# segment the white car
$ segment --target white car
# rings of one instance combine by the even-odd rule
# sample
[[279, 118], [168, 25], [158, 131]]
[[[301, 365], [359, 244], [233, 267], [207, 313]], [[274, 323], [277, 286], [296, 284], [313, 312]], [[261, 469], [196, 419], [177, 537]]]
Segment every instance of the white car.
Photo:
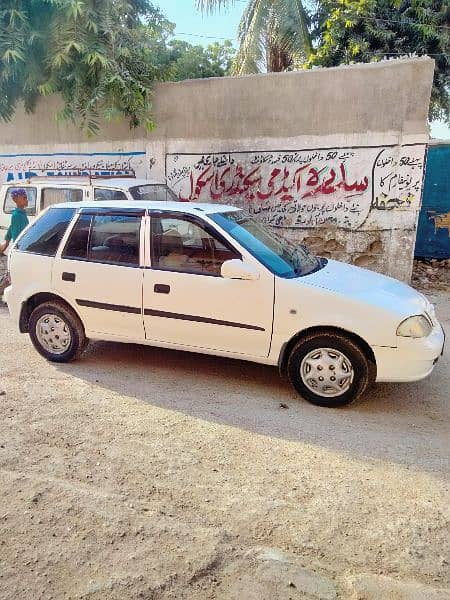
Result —
[[50, 361], [67, 362], [81, 355], [89, 339], [115, 340], [198, 352], [280, 366], [280, 371], [286, 374], [299, 394], [316, 405], [331, 407], [345, 405], [360, 396], [372, 381], [416, 381], [430, 374], [443, 349], [444, 335], [431, 303], [422, 295], [399, 281], [350, 265], [313, 256], [305, 247], [293, 245], [242, 211], [230, 206], [133, 201], [89, 202], [51, 206], [17, 238], [9, 257], [10, 285], [4, 294], [11, 314], [22, 333], [28, 332], [37, 351]]

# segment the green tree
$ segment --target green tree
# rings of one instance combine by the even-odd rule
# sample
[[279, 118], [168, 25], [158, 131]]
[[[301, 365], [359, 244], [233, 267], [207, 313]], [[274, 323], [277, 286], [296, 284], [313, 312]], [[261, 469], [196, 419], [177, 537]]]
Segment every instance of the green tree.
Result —
[[432, 119], [444, 119], [450, 123], [450, 4], [447, 0], [322, 0], [316, 6], [313, 35], [315, 40], [316, 49], [310, 58], [308, 66], [323, 66], [327, 67], [358, 62], [368, 62], [380, 60], [384, 57], [396, 57], [409, 54], [430, 55], [436, 62], [429, 117]]
[[[248, 0], [239, 27], [239, 49], [233, 64], [233, 74], [256, 73], [264, 70], [271, 71], [285, 71], [303, 63], [310, 55], [312, 50], [310, 36], [308, 28], [308, 16], [300, 0]], [[198, 0], [199, 9], [210, 11], [231, 4], [234, 0]]]
[[170, 25], [148, 0], [21, 0], [2, 0], [0, 7], [0, 119], [8, 120], [12, 118], [18, 101], [23, 100], [26, 110], [32, 110], [39, 96], [59, 93], [65, 102], [58, 118], [74, 120], [91, 133], [97, 132], [99, 118], [127, 117], [131, 126], [143, 125], [150, 129], [153, 124], [150, 117], [152, 83], [156, 80], [166, 78], [162, 66], [165, 49], [165, 37]]
[[225, 41], [222, 45], [216, 42], [205, 47], [200, 45], [192, 45], [187, 42], [175, 39], [169, 42], [167, 46], [168, 57], [169, 63], [168, 76], [170, 80], [178, 81], [187, 79], [191, 79], [213, 77], [220, 77], [229, 74], [235, 51], [230, 41]]

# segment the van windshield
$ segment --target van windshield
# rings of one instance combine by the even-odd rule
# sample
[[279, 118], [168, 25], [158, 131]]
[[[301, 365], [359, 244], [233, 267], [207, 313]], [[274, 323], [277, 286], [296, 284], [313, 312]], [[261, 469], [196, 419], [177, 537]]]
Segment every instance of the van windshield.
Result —
[[292, 278], [307, 275], [322, 268], [327, 261], [312, 254], [305, 245], [296, 245], [282, 237], [267, 226], [258, 221], [244, 211], [238, 210], [236, 211], [210, 214], [209, 217], [239, 243], [249, 251], [253, 256], [273, 273], [284, 278]]

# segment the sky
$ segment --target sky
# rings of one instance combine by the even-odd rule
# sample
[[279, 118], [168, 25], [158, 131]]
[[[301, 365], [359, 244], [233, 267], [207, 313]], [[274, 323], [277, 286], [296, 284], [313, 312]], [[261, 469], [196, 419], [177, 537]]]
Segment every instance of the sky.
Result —
[[[154, 0], [154, 4], [159, 7], [168, 19], [176, 24], [175, 37], [185, 40], [193, 44], [207, 45], [215, 41], [221, 41], [229, 39], [236, 44], [236, 37], [238, 25], [247, 0], [235, 0], [231, 7], [206, 15], [197, 10], [195, 0]], [[442, 122], [431, 123], [431, 137], [441, 139], [450, 139], [450, 127]]]
[[431, 123], [431, 137], [435, 138], [440, 139], [450, 140], [450, 126], [442, 122], [438, 122]]
[[182, 39], [188, 41], [193, 44], [201, 44], [206, 45], [215, 41], [220, 41], [224, 39], [229, 39], [236, 44], [236, 35], [238, 26], [246, 1], [244, 0], [235, 1], [231, 7], [207, 15], [197, 10], [195, 0], [153, 0], [155, 5], [159, 7], [168, 19], [176, 24], [175, 34], [178, 39]]

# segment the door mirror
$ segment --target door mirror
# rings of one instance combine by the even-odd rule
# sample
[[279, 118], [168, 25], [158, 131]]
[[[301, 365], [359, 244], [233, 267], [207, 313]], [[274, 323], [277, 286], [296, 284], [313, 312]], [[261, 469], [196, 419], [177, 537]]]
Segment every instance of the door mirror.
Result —
[[232, 259], [224, 262], [221, 267], [221, 277], [230, 279], [251, 280], [255, 280], [259, 279], [259, 273], [256, 268], [248, 264], [245, 264], [242, 260], [238, 259]]

